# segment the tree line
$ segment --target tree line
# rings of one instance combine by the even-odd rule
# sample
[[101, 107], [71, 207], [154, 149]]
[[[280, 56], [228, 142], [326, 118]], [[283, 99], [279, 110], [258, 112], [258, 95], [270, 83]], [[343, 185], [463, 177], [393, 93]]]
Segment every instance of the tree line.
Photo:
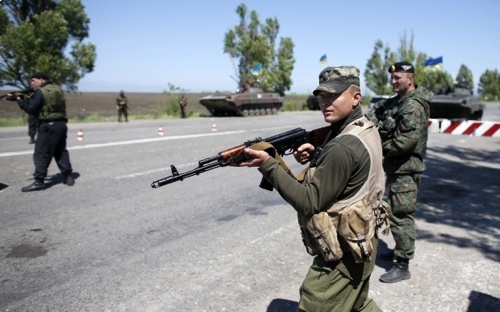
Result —
[[[276, 40], [279, 29], [278, 18], [268, 19], [261, 25], [257, 11], [251, 11], [248, 15], [248, 10], [244, 3], [235, 8], [241, 22], [225, 34], [224, 47], [224, 52], [238, 60], [237, 73], [243, 81], [254, 80], [258, 78], [264, 89], [284, 95], [285, 91], [289, 91], [292, 84], [291, 75], [295, 61], [293, 54], [294, 43], [291, 37], [282, 37], [278, 48], [276, 49]], [[400, 45], [397, 51], [392, 51], [388, 44], [384, 44], [380, 39], [376, 40], [373, 52], [367, 61], [364, 75], [366, 87], [376, 94], [383, 95], [393, 94], [387, 70], [389, 66], [396, 62], [407, 61], [415, 65], [415, 80], [435, 93], [445, 89], [453, 89], [456, 84], [474, 91], [474, 83], [472, 72], [465, 64], [461, 65], [458, 73], [454, 80], [450, 73], [444, 70], [440, 70], [424, 67], [424, 61], [430, 58], [426, 53], [416, 51], [413, 44], [413, 33], [408, 40], [406, 34], [401, 38]], [[492, 70], [488, 69], [480, 77], [478, 88], [479, 95], [486, 100], [498, 100], [500, 96], [500, 74], [497, 69]], [[256, 75], [251, 69], [258, 64], [263, 64], [261, 72]]]
[[[39, 71], [51, 73], [53, 79], [69, 90], [76, 90], [78, 81], [93, 70], [96, 57], [96, 48], [94, 44], [82, 42], [87, 38], [90, 21], [80, 0], [2, 0], [0, 7], [0, 87], [8, 86], [23, 89], [29, 88], [29, 78], [32, 73]], [[268, 18], [262, 23], [256, 10], [250, 11], [243, 2], [235, 10], [240, 19], [239, 24], [228, 30], [224, 35], [223, 52], [230, 56], [237, 75], [236, 79], [240, 84], [257, 82], [264, 90], [278, 93], [283, 96], [291, 87], [293, 83], [291, 77], [295, 62], [293, 50], [294, 44], [291, 37], [278, 37], [280, 26], [277, 18]], [[472, 71], [463, 63], [454, 79], [449, 72], [442, 70], [431, 70], [423, 66], [425, 60], [430, 57], [425, 53], [417, 51], [413, 45], [413, 33], [408, 40], [406, 33], [401, 39], [399, 48], [394, 51], [380, 40], [376, 40], [373, 51], [367, 61], [364, 76], [366, 87], [375, 93], [380, 95], [392, 93], [387, 69], [393, 62], [408, 61], [415, 65], [417, 82], [435, 92], [446, 87], [452, 88], [456, 83], [474, 90]], [[500, 96], [500, 74], [497, 69], [489, 69], [481, 74], [477, 88], [479, 95], [486, 100], [498, 100]]]

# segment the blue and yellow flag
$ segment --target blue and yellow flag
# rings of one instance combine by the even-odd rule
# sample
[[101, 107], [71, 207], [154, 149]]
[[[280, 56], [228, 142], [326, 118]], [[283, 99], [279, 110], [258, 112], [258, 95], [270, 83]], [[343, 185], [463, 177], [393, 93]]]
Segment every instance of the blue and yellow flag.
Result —
[[430, 58], [425, 61], [424, 62], [424, 67], [431, 66], [435, 66], [443, 63], [443, 58], [441, 55], [440, 57], [434, 58]]
[[442, 71], [443, 69], [443, 58], [441, 55], [440, 57], [434, 58], [430, 58], [424, 61], [424, 70], [435, 71]]
[[321, 59], [319, 60], [321, 64], [323, 64], [327, 63], [327, 55], [325, 54], [319, 58]]
[[261, 64], [263, 63], [260, 63], [258, 64], [252, 68], [251, 67], [250, 72], [254, 75], [259, 75], [261, 73], [263, 65]]

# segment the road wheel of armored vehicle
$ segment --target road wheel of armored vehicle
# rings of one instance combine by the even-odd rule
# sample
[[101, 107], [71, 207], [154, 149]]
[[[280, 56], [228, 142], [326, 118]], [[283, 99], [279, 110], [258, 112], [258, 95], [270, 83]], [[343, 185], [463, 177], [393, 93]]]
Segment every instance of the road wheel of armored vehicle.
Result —
[[470, 120], [478, 120], [478, 121], [482, 119], [482, 116], [483, 112], [481, 111], [477, 111], [475, 112], [470, 116]]
[[272, 107], [272, 115], [276, 115], [278, 113], [278, 109], [274, 107], [273, 109]]
[[248, 112], [249, 113], [248, 116], [254, 116], [255, 115], [255, 111], [253, 109], [249, 109]]
[[261, 108], [260, 111], [260, 115], [266, 115], [266, 110], [263, 108]]
[[271, 115], [272, 114], [272, 110], [269, 108], [267, 108], [265, 109], [266, 115]]
[[241, 112], [242, 115], [246, 117], [249, 116], [249, 111], [247, 109], [243, 109]]

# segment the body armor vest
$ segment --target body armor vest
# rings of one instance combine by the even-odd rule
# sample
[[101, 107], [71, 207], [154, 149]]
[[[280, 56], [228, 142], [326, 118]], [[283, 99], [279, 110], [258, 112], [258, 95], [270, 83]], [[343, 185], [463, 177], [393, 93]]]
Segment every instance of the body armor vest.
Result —
[[[348, 125], [338, 136], [353, 135], [360, 139], [370, 155], [370, 167], [368, 178], [362, 186], [354, 196], [334, 203], [328, 210], [317, 213], [307, 220], [299, 215], [299, 223], [302, 232], [304, 243], [309, 254], [314, 255], [321, 254], [325, 261], [336, 261], [342, 258], [345, 252], [352, 252], [356, 262], [360, 263], [371, 260], [371, 255], [373, 248], [371, 241], [375, 234], [376, 228], [385, 224], [386, 226], [384, 233], [388, 233], [388, 221], [389, 205], [382, 200], [385, 187], [385, 174], [382, 167], [382, 148], [379, 133], [372, 122], [363, 117]], [[304, 182], [310, 181], [316, 168], [311, 168], [305, 173]]]
[[66, 118], [66, 112], [65, 101], [63, 93], [61, 89], [58, 85], [54, 84], [47, 84], [39, 88], [43, 95], [43, 100], [44, 102], [37, 118], [41, 121], [62, 120]]

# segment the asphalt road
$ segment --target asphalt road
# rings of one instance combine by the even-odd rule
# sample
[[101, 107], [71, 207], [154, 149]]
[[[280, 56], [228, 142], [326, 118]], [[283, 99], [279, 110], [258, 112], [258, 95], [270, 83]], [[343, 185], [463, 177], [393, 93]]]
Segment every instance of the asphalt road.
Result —
[[[155, 190], [150, 186], [153, 181], [171, 174], [168, 166], [175, 164], [180, 173], [195, 168], [200, 160], [256, 137], [267, 137], [299, 126], [308, 130], [325, 126], [318, 112], [296, 112], [270, 116], [239, 118], [202, 118], [182, 120], [134, 121], [129, 123], [69, 124], [68, 142], [76, 183], [71, 187], [62, 184], [55, 163], [49, 169], [48, 190], [22, 194], [20, 188], [32, 182], [32, 150], [25, 127], [0, 128], [0, 311], [296, 311], [298, 288], [312, 260], [304, 250], [293, 210], [276, 193], [259, 189], [260, 174], [253, 168], [219, 168]], [[384, 311], [500, 311], [500, 138], [493, 138], [430, 133], [427, 168], [421, 187], [417, 216], [418, 236], [416, 257], [410, 264], [412, 279], [395, 284], [383, 284], [377, 278], [391, 267], [390, 263], [378, 259], [371, 281], [370, 294]], [[490, 105], [483, 120], [500, 121], [500, 105]], [[391, 236], [382, 238], [381, 250], [393, 247]], [[285, 157], [293, 171], [301, 170], [291, 157]], [[80, 128], [85, 136], [82, 142], [77, 141], [77, 132]], [[164, 136], [157, 136], [160, 124], [164, 130]]]

